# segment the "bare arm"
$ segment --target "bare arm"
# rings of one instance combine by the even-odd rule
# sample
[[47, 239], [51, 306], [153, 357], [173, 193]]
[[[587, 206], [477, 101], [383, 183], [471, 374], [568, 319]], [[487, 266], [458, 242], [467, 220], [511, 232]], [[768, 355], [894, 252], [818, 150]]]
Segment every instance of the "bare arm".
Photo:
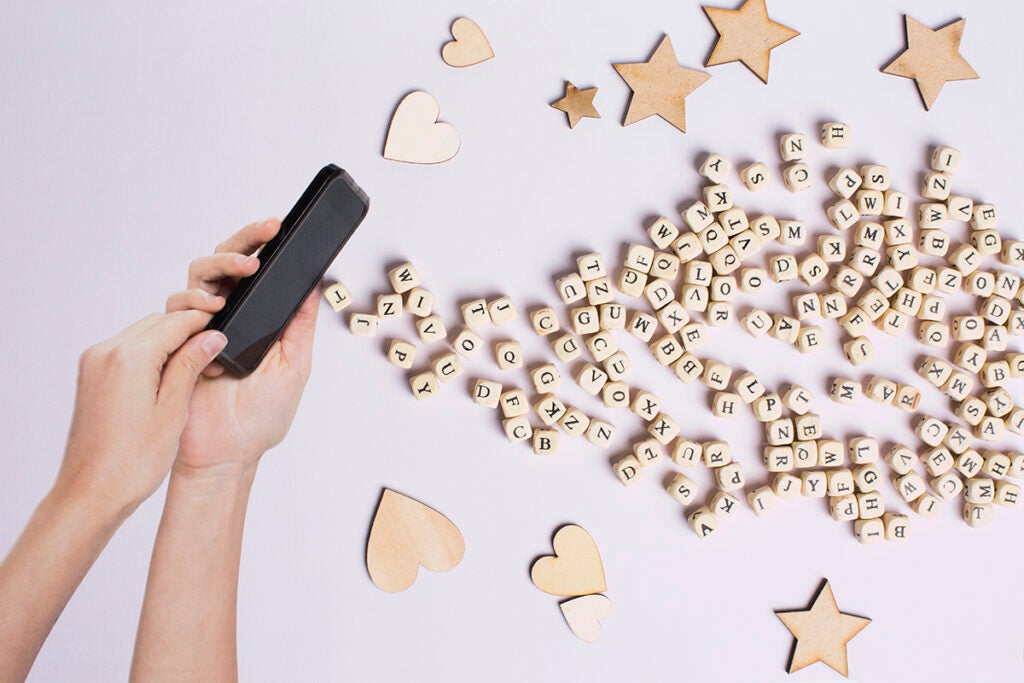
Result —
[[42, 500], [22, 533], [0, 565], [0, 679], [3, 683], [25, 680], [49, 632], [84, 577], [122, 522], [161, 484], [174, 460], [188, 413], [188, 403], [199, 374], [224, 346], [223, 334], [202, 331], [209, 319], [208, 313], [196, 310], [147, 317], [112, 339], [89, 349], [82, 357], [74, 415], [64, 458], [54, 487]]
[[152, 558], [132, 669], [132, 680], [159, 681], [207, 680], [228, 681], [237, 680], [236, 636], [236, 609], [239, 566], [246, 508], [256, 469], [228, 466], [216, 472], [197, 473], [172, 471], [164, 509]]
[[[237, 680], [236, 619], [237, 588], [246, 504], [260, 458], [285, 437], [296, 411], [309, 373], [319, 294], [311, 295], [256, 371], [241, 380], [212, 365], [197, 385], [169, 486], [165, 507], [155, 545], [137, 637], [131, 679], [138, 681]], [[215, 256], [197, 259], [190, 270], [189, 286], [225, 295], [233, 284], [230, 274], [221, 271], [223, 263], [234, 263], [237, 255], [249, 254], [275, 235], [280, 225], [275, 219], [248, 226], [219, 246]], [[189, 308], [188, 297], [175, 295], [167, 303], [170, 310]]]

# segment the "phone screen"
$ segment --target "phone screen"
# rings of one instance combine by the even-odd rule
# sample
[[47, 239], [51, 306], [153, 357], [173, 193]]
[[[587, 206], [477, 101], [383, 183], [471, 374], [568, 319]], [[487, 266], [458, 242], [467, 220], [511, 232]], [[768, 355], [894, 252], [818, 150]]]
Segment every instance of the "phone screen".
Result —
[[281, 232], [260, 251], [260, 267], [255, 274], [239, 282], [221, 313], [212, 320], [209, 327], [224, 332], [229, 343], [217, 359], [235, 373], [245, 376], [255, 369], [309, 294], [319, 283], [327, 269], [365, 216], [369, 200], [345, 172], [331, 164], [321, 172], [283, 222]]

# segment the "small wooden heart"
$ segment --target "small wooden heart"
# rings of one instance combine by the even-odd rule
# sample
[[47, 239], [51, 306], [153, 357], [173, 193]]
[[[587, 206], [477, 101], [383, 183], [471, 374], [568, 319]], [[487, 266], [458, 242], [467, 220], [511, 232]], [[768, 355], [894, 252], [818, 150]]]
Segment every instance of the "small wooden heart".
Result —
[[553, 539], [554, 556], [545, 556], [536, 560], [531, 569], [531, 579], [538, 589], [553, 595], [566, 596], [577, 596], [605, 592], [606, 585], [602, 562], [595, 542], [587, 531], [576, 525], [567, 525], [558, 530]]
[[611, 608], [610, 600], [604, 595], [600, 594], [593, 594], [574, 598], [564, 601], [559, 605], [567, 623], [574, 634], [585, 642], [594, 642], [599, 639], [602, 634], [602, 628], [600, 622], [610, 614]]
[[455, 67], [464, 67], [474, 65], [493, 58], [494, 54], [489, 42], [481, 28], [475, 22], [467, 18], [463, 17], [455, 20], [451, 27], [451, 33], [453, 40], [446, 43], [442, 48], [442, 58], [449, 65]]
[[465, 550], [464, 539], [457, 527], [446, 517], [431, 507], [389, 489], [384, 490], [372, 524], [367, 545], [366, 560], [368, 572], [374, 584], [386, 592], [399, 592], [408, 588], [415, 582], [420, 565], [437, 572], [449, 571], [461, 563]]
[[448, 123], [438, 122], [440, 108], [436, 99], [431, 95], [423, 91], [413, 91], [403, 98], [394, 112], [384, 146], [384, 157], [391, 160], [420, 164], [432, 164], [444, 162], [454, 157], [459, 151], [461, 144], [459, 133]]

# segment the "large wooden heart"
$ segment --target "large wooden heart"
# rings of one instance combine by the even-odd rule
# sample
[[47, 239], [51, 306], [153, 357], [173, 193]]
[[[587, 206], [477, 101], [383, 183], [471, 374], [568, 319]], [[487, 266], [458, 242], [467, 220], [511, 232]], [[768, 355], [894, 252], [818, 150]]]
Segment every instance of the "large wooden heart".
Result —
[[474, 65], [493, 58], [494, 54], [488, 40], [479, 25], [470, 19], [463, 17], [455, 20], [451, 27], [452, 40], [445, 44], [442, 49], [442, 58], [449, 65], [455, 67], [464, 67]]
[[567, 596], [578, 596], [595, 593], [603, 593], [606, 589], [606, 585], [602, 562], [595, 542], [587, 531], [576, 525], [567, 525], [558, 530], [553, 539], [554, 556], [545, 556], [536, 560], [531, 569], [531, 580], [541, 590], [552, 595]]
[[464, 539], [457, 527], [444, 515], [420, 502], [389, 489], [384, 489], [371, 529], [367, 545], [366, 560], [368, 572], [374, 584], [386, 592], [400, 592], [410, 587], [416, 580], [419, 566], [438, 572], [450, 571], [461, 562], [465, 551]]
[[444, 162], [454, 157], [459, 151], [461, 144], [459, 133], [449, 123], [437, 122], [440, 110], [437, 100], [431, 95], [423, 91], [413, 91], [403, 98], [396, 109], [390, 125], [384, 149], [384, 157], [391, 160], [420, 164], [432, 164]]

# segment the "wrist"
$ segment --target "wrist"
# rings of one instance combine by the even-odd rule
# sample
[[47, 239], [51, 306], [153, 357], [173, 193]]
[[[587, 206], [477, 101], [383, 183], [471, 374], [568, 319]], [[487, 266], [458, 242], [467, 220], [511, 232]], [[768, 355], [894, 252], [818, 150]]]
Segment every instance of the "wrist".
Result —
[[227, 462], [201, 466], [187, 465], [179, 459], [172, 467], [169, 483], [177, 488], [186, 488], [190, 490], [212, 493], [231, 490], [236, 492], [241, 487], [247, 493], [254, 480], [258, 466], [259, 458], [245, 462]]
[[137, 509], [141, 501], [127, 500], [100, 489], [80, 487], [59, 478], [40, 502], [39, 508], [48, 513], [67, 515], [74, 519], [84, 520], [91, 524], [114, 531]]

